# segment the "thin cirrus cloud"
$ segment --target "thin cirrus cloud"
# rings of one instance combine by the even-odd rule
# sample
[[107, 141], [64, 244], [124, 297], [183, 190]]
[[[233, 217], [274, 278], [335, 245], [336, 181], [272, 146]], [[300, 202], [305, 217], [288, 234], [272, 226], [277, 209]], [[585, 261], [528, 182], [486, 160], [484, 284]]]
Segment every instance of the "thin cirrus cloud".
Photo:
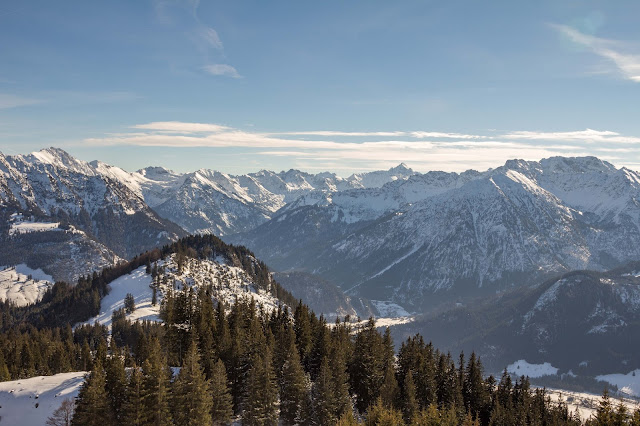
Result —
[[0, 109], [5, 109], [16, 108], [25, 106], [29, 106], [43, 103], [45, 101], [41, 99], [37, 99], [31, 98], [10, 94], [6, 94], [0, 93]]
[[212, 64], [202, 67], [208, 73], [215, 76], [226, 76], [238, 79], [242, 77], [234, 67], [230, 65], [226, 64]]
[[143, 124], [134, 125], [132, 128], [166, 132], [185, 133], [216, 132], [220, 132], [229, 129], [229, 127], [216, 124], [200, 123], [190, 123], [174, 121], [167, 122], [154, 122]]
[[162, 24], [169, 27], [177, 28], [181, 25], [185, 25], [184, 14], [187, 11], [186, 30], [182, 32], [186, 34], [199, 52], [202, 61], [205, 65], [200, 68], [211, 75], [235, 78], [243, 78], [233, 65], [220, 62], [225, 61], [224, 45], [218, 32], [213, 28], [202, 21], [199, 16], [198, 11], [200, 0], [176, 0], [172, 1], [162, 0], [154, 0], [154, 5], [157, 17]]
[[[312, 169], [327, 169], [341, 163], [343, 170], [357, 168], [361, 169], [386, 167], [399, 162], [409, 162], [418, 170], [439, 170], [460, 171], [469, 167], [479, 169], [494, 167], [509, 159], [518, 158], [533, 160], [556, 155], [570, 156], [595, 155], [620, 165], [630, 165], [640, 161], [629, 148], [631, 142], [640, 142], [640, 138], [622, 135], [613, 131], [589, 129], [563, 132], [517, 131], [491, 135], [476, 135], [459, 133], [401, 131], [375, 132], [310, 131], [273, 133], [248, 131], [217, 124], [169, 121], [147, 123], [134, 125], [131, 132], [109, 134], [99, 138], [86, 139], [85, 143], [94, 146], [118, 146], [123, 145], [147, 147], [182, 148], [202, 148], [225, 149], [255, 157], [262, 157], [268, 165], [270, 158], [284, 160], [296, 167]], [[353, 137], [389, 138], [355, 142]], [[313, 139], [300, 139], [295, 136], [317, 136]]]
[[626, 143], [640, 143], [640, 138], [631, 136], [625, 136], [613, 131], [601, 131], [590, 129], [586, 129], [581, 131], [557, 132], [516, 131], [502, 135], [502, 138], [522, 140], [555, 140], [568, 141], [592, 142]]
[[204, 26], [200, 27], [198, 32], [202, 40], [209, 46], [215, 49], [219, 50], [223, 50], [223, 44], [216, 30], [209, 27]]
[[360, 132], [327, 131], [299, 131], [295, 132], [290, 132], [276, 133], [274, 134], [287, 135], [310, 136], [343, 137], [389, 137], [408, 136], [420, 139], [429, 138], [463, 139], [484, 139], [486, 136], [464, 134], [458, 133], [432, 132], [420, 131], [413, 131], [409, 132], [403, 131], [396, 131]]
[[597, 37], [583, 33], [569, 26], [553, 24], [551, 26], [574, 42], [578, 44], [586, 47], [596, 54], [610, 61], [624, 78], [636, 82], [640, 82], [640, 54], [634, 53], [624, 52], [625, 48], [624, 43], [616, 40], [611, 40]]

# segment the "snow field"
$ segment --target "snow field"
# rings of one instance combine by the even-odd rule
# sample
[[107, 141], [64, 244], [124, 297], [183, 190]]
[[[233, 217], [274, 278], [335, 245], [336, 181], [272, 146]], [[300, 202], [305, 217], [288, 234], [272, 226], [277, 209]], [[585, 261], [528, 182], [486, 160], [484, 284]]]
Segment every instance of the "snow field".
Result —
[[86, 372], [60, 373], [52, 376], [39, 376], [20, 380], [0, 382], [0, 425], [15, 426], [43, 426], [47, 420], [66, 398], [74, 399], [78, 393]]
[[[569, 411], [573, 412], [577, 411], [583, 422], [595, 414], [601, 399], [601, 395], [598, 395], [589, 393], [569, 391], [558, 389], [545, 389], [553, 402], [558, 402], [560, 399], [567, 404]], [[629, 399], [622, 399], [611, 397], [612, 404], [616, 407], [621, 400], [627, 408], [629, 413], [633, 413], [636, 409], [640, 408], [640, 404], [637, 401]]]
[[109, 284], [111, 290], [108, 295], [102, 299], [100, 313], [98, 316], [94, 317], [82, 324], [92, 324], [97, 323], [111, 327], [112, 313], [124, 307], [124, 298], [130, 292], [134, 297], [136, 309], [133, 313], [127, 314], [127, 318], [133, 321], [138, 320], [142, 320], [159, 321], [159, 312], [161, 296], [158, 293], [158, 302], [156, 306], [152, 306], [152, 289], [150, 286], [152, 282], [152, 276], [145, 273], [144, 265], [128, 274], [120, 277]]
[[556, 375], [558, 372], [558, 368], [553, 367], [550, 363], [546, 362], [542, 364], [531, 364], [524, 360], [519, 360], [507, 366], [507, 371], [516, 375], [519, 377], [522, 376], [527, 376], [531, 378], [537, 378], [549, 375]]

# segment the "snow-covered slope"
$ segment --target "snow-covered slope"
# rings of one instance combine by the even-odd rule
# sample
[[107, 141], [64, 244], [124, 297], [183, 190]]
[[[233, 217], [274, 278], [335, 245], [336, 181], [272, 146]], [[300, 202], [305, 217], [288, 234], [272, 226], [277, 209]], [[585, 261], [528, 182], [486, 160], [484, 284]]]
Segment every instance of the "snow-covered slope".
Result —
[[23, 306], [34, 303], [40, 300], [44, 294], [53, 284], [53, 278], [39, 269], [33, 270], [23, 263], [12, 267], [0, 267], [0, 301], [8, 301], [18, 306]]
[[97, 323], [110, 326], [113, 312], [118, 310], [124, 308], [124, 299], [127, 294], [133, 294], [136, 308], [134, 312], [127, 314], [127, 318], [133, 321], [140, 320], [159, 321], [159, 312], [160, 302], [162, 298], [162, 291], [158, 295], [158, 299], [156, 305], [152, 305], [152, 279], [151, 275], [145, 273], [145, 267], [141, 267], [128, 274], [122, 276], [113, 281], [109, 285], [110, 291], [101, 301], [100, 313], [96, 316], [85, 322], [85, 324], [92, 324]]
[[198, 259], [186, 257], [180, 271], [175, 253], [157, 262], [158, 276], [156, 283], [157, 287], [157, 303], [153, 306], [152, 301], [154, 281], [151, 274], [147, 274], [144, 266], [118, 278], [109, 284], [110, 293], [102, 299], [100, 312], [97, 316], [88, 320], [83, 324], [93, 324], [97, 322], [110, 327], [113, 313], [125, 307], [124, 300], [127, 294], [133, 294], [136, 307], [134, 311], [126, 315], [127, 319], [134, 320], [160, 321], [160, 307], [163, 297], [170, 291], [174, 292], [192, 288], [196, 294], [199, 288], [211, 286], [211, 293], [214, 300], [223, 302], [228, 305], [235, 303], [236, 298], [243, 298], [252, 299], [267, 312], [277, 308], [282, 303], [267, 291], [254, 283], [250, 276], [242, 268], [232, 265], [227, 259], [220, 257], [210, 260]]
[[84, 380], [85, 372], [60, 373], [52, 376], [40, 376], [12, 381], [0, 382], [0, 424], [4, 425], [27, 426], [39, 426], [44, 425], [46, 421], [61, 404], [66, 399], [74, 399], [77, 395]]

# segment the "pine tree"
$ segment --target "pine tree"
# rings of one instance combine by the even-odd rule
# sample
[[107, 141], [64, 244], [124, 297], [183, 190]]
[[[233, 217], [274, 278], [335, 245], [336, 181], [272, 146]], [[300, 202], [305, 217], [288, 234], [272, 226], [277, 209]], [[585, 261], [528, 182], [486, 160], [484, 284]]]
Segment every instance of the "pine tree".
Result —
[[132, 369], [126, 391], [126, 400], [123, 412], [124, 413], [123, 424], [130, 426], [142, 426], [143, 424], [144, 413], [143, 398], [143, 378], [142, 371], [136, 365]]
[[72, 423], [73, 425], [92, 426], [101, 426], [115, 424], [113, 413], [109, 405], [109, 399], [105, 389], [106, 380], [104, 371], [99, 359], [95, 364], [93, 369], [81, 389], [78, 396]]
[[323, 357], [318, 374], [312, 388], [312, 398], [313, 416], [314, 424], [321, 425], [328, 425], [333, 424], [337, 421], [334, 393], [332, 386], [331, 373], [327, 357]]
[[153, 307], [157, 305], [157, 285], [154, 284], [152, 288], [152, 300], [151, 302]]
[[115, 355], [107, 360], [105, 371], [106, 373], [106, 390], [109, 398], [110, 404], [115, 416], [115, 418], [118, 423], [122, 423], [124, 416], [124, 405], [126, 401], [126, 397], [127, 379], [123, 361], [119, 356]]
[[0, 382], [5, 381], [11, 380], [11, 376], [9, 372], [9, 370], [5, 361], [2, 350], [0, 350]]
[[278, 421], [278, 412], [277, 401], [278, 397], [274, 374], [272, 368], [271, 354], [267, 351], [262, 357], [259, 353], [254, 355], [245, 386], [244, 392], [243, 411], [242, 415], [243, 425], [252, 426], [266, 426], [277, 425]]
[[396, 378], [396, 373], [394, 365], [395, 361], [393, 343], [391, 336], [389, 327], [386, 327], [382, 340], [382, 367], [384, 371], [384, 377], [380, 391], [380, 395], [382, 399], [382, 403], [387, 407], [392, 407], [395, 405], [399, 390]]
[[93, 359], [91, 354], [91, 350], [86, 340], [85, 340], [82, 346], [81, 351], [81, 356], [80, 367], [83, 371], [87, 371], [92, 369], [93, 363]]
[[135, 304], [135, 300], [133, 294], [129, 293], [127, 293], [124, 299], [124, 305], [126, 313], [130, 313], [134, 312], [136, 308]]
[[620, 400], [617, 406], [615, 411], [612, 416], [612, 426], [622, 426], [626, 425], [629, 417], [629, 413], [627, 408], [624, 404], [622, 400]]
[[159, 426], [169, 425], [172, 423], [170, 409], [169, 410], [170, 389], [169, 385], [171, 374], [166, 365], [166, 360], [161, 354], [160, 345], [158, 340], [154, 339], [151, 345], [151, 349], [149, 357], [143, 364], [143, 386], [142, 390], [143, 412], [143, 424]]
[[485, 388], [483, 377], [482, 365], [477, 359], [475, 353], [472, 353], [467, 366], [463, 391], [465, 405], [474, 418], [479, 418], [480, 414], [484, 414], [489, 401], [489, 398]]
[[394, 407], [399, 391], [397, 381], [395, 377], [395, 371], [392, 365], [385, 368], [384, 373], [384, 380], [381, 387], [380, 392], [380, 396], [384, 405], [387, 407]]
[[385, 407], [380, 398], [377, 398], [376, 403], [366, 409], [367, 413], [365, 424], [367, 426], [406, 426], [400, 412], [392, 408]]
[[306, 371], [309, 371], [309, 358], [313, 343], [312, 338], [312, 331], [309, 316], [310, 318], [308, 307], [300, 301], [294, 312], [294, 328], [296, 336], [296, 347], [298, 348], [301, 361]]
[[609, 425], [613, 424], [613, 417], [614, 411], [613, 406], [610, 399], [608, 389], [605, 389], [598, 407], [596, 411], [596, 415], [594, 420], [596, 425]]
[[342, 414], [340, 418], [338, 420], [336, 424], [336, 426], [356, 426], [359, 424], [355, 419], [353, 414], [354, 413], [350, 411]]
[[384, 380], [384, 362], [381, 337], [376, 330], [374, 318], [370, 318], [366, 326], [361, 329], [356, 337], [353, 358], [351, 364], [351, 387], [353, 391], [357, 396], [356, 405], [359, 411], [363, 412], [370, 405], [374, 404], [380, 394], [380, 390]]
[[209, 390], [212, 400], [211, 417], [214, 425], [218, 425], [227, 424], [230, 420], [233, 414], [233, 408], [231, 395], [229, 391], [228, 382], [226, 371], [224, 364], [219, 358], [214, 365], [210, 381], [210, 386]]
[[340, 418], [346, 413], [352, 413], [353, 409], [352, 402], [349, 391], [349, 379], [347, 367], [347, 353], [348, 348], [343, 345], [339, 340], [334, 340], [331, 352], [330, 361], [332, 373], [332, 385], [334, 396], [335, 409], [336, 415]]
[[440, 414], [435, 403], [432, 403], [424, 410], [417, 412], [412, 419], [410, 424], [413, 426], [441, 426], [441, 421]]
[[404, 379], [403, 388], [402, 407], [404, 419], [408, 423], [415, 417], [419, 410], [419, 406], [416, 399], [416, 392], [415, 385], [413, 379], [413, 374], [411, 370], [408, 370]]
[[213, 403], [209, 393], [209, 383], [206, 379], [199, 362], [199, 357], [195, 341], [193, 341], [190, 346], [183, 360], [182, 366], [173, 386], [173, 418], [176, 425], [181, 426], [187, 426], [210, 425], [212, 421], [210, 413]]
[[289, 343], [289, 357], [284, 362], [280, 376], [280, 401], [281, 417], [285, 425], [293, 425], [299, 420], [300, 410], [307, 391], [307, 382], [304, 371], [301, 364], [298, 352], [293, 339]]

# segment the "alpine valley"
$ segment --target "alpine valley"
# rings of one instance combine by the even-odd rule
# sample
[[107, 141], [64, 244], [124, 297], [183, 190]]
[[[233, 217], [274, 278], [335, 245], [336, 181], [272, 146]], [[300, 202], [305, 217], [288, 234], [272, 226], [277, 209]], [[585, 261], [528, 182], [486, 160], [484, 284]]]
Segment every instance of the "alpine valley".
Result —
[[[446, 351], [475, 350], [494, 373], [519, 360], [556, 365], [560, 374], [594, 376], [630, 372], [640, 368], [640, 277], [640, 173], [591, 157], [555, 157], [534, 161], [512, 160], [497, 168], [483, 171], [417, 173], [402, 163], [394, 168], [342, 177], [329, 172], [313, 174], [295, 170], [277, 172], [265, 171], [236, 176], [206, 169], [181, 174], [157, 166], [131, 172], [98, 161], [84, 162], [59, 149], [51, 148], [27, 155], [0, 156], [0, 236], [0, 298], [23, 305], [38, 301], [57, 280], [73, 283], [105, 268], [117, 268], [144, 252], [164, 248], [163, 256], [153, 259], [177, 274], [176, 255], [184, 250], [170, 244], [191, 234], [212, 234], [233, 245], [247, 247], [236, 257], [225, 244], [224, 259], [200, 253], [199, 261], [189, 263], [190, 276], [180, 277], [181, 282], [205, 281], [213, 273], [241, 278], [224, 295], [229, 302], [234, 294], [266, 292], [264, 309], [276, 309], [279, 295], [286, 295], [288, 306], [299, 298], [326, 317], [389, 317], [396, 343], [417, 332]], [[246, 287], [258, 279], [262, 286]]]

